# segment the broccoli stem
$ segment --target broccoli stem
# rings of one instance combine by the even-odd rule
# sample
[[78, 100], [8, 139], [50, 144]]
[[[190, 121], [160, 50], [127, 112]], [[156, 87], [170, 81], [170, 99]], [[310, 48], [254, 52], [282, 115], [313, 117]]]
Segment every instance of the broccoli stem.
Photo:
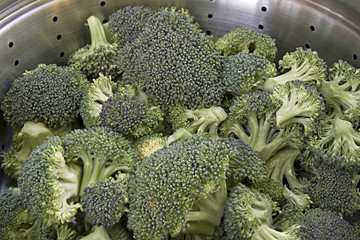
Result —
[[109, 43], [106, 37], [106, 34], [103, 26], [101, 22], [98, 18], [94, 16], [90, 16], [87, 20], [88, 25], [90, 30], [91, 39], [91, 43], [90, 50], [94, 50], [105, 44], [107, 44]]

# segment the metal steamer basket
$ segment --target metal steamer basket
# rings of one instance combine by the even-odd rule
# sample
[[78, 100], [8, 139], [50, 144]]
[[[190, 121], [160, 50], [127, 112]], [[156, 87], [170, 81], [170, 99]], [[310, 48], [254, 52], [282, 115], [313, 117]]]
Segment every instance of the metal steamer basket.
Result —
[[[278, 50], [278, 59], [287, 51], [291, 51], [299, 46], [316, 50], [327, 63], [331, 64], [339, 59], [343, 59], [356, 67], [360, 67], [360, 4], [357, 0], [196, 0], [35, 0], [1, 0], [0, 5], [0, 104], [13, 80], [26, 70], [33, 69], [40, 63], [64, 65], [72, 52], [90, 42], [89, 28], [85, 26], [86, 19], [92, 14], [106, 22], [109, 15], [119, 9], [131, 5], [140, 5], [149, 6], [155, 9], [164, 6], [174, 6], [188, 9], [208, 35], [220, 36], [232, 29], [238, 27], [248, 27], [270, 35], [276, 39]], [[13, 132], [11, 128], [7, 126], [0, 111], [0, 152], [6, 151], [11, 145]], [[0, 194], [8, 187], [9, 179], [0, 171]]]

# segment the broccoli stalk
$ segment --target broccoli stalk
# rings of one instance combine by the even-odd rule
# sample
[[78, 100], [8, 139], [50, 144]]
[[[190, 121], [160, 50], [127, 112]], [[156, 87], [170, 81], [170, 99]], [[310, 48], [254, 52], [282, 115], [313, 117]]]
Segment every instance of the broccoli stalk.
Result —
[[251, 239], [252, 240], [284, 240], [282, 239], [291, 240], [300, 240], [299, 229], [300, 226], [296, 225], [294, 225], [289, 228], [285, 231], [281, 232], [274, 229], [270, 227], [266, 224], [262, 224], [255, 232]]
[[286, 209], [291, 210], [299, 211], [303, 211], [309, 209], [312, 202], [309, 195], [303, 193], [298, 190], [292, 190], [294, 191], [289, 190], [285, 185], [284, 187], [283, 194], [287, 201]]
[[103, 226], [96, 226], [96, 225], [92, 227], [91, 232], [87, 235], [83, 237], [79, 238], [79, 240], [111, 240], [111, 239], [108, 234], [105, 227]]

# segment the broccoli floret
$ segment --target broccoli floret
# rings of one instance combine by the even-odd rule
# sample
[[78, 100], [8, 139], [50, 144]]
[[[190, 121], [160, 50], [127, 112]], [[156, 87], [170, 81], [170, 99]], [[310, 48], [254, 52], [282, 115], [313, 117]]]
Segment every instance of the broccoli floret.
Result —
[[127, 7], [120, 9], [109, 16], [109, 20], [108, 24], [110, 32], [113, 37], [118, 45], [118, 46], [122, 47], [128, 43], [133, 42], [138, 36], [141, 32], [145, 31], [147, 24], [149, 19], [154, 16], [155, 12], [151, 8], [143, 6], [127, 6]]
[[122, 76], [123, 81], [129, 83], [137, 83], [162, 109], [170, 109], [178, 103], [189, 109], [207, 108], [213, 106], [217, 106], [221, 103], [224, 92], [218, 70], [221, 68], [221, 56], [210, 37], [205, 34], [194, 22], [192, 17], [186, 10], [178, 10], [174, 8], [165, 8], [157, 11], [154, 16], [149, 21], [145, 30], [139, 34], [138, 38], [122, 50], [119, 55], [119, 65], [124, 67], [124, 72]]
[[53, 134], [43, 123], [25, 122], [24, 126], [19, 133], [14, 134], [13, 139], [13, 146], [10, 147], [8, 151], [4, 152], [2, 155], [2, 162], [1, 167], [8, 176], [15, 179], [18, 177], [21, 168], [23, 164], [32, 151], [39, 145], [48, 137], [54, 136]]
[[108, 234], [106, 228], [103, 226], [93, 226], [90, 233], [87, 235], [83, 237], [78, 238], [78, 240], [112, 240]]
[[333, 162], [341, 167], [345, 166], [351, 168], [360, 166], [360, 134], [358, 130], [354, 129], [352, 123], [339, 117], [333, 118], [327, 118], [325, 122], [317, 132], [317, 134], [314, 134], [309, 137], [309, 147], [325, 152], [327, 156], [340, 157], [338, 158], [330, 158]]
[[291, 240], [299, 240], [303, 239], [300, 236], [299, 231], [299, 227], [298, 225], [294, 225], [284, 231], [279, 231], [274, 229], [266, 224], [262, 224], [255, 232], [251, 239], [252, 240], [284, 240], [282, 239]]
[[80, 114], [82, 118], [84, 126], [87, 128], [98, 126], [100, 125], [100, 113], [104, 104], [108, 99], [108, 98], [112, 96], [116, 90], [117, 86], [116, 82], [112, 81], [111, 77], [104, 76], [102, 73], [99, 73], [99, 77], [93, 80], [93, 81], [90, 85], [86, 90], [84, 97], [81, 102], [80, 109]]
[[132, 169], [132, 165], [137, 161], [138, 155], [131, 142], [118, 133], [106, 127], [92, 127], [94, 128], [82, 129], [77, 129], [66, 135], [64, 139], [65, 156], [71, 161], [83, 166], [82, 179], [81, 177], [80, 195], [82, 194], [85, 187], [94, 185], [116, 173], [119, 171], [126, 173]]
[[[317, 164], [310, 169], [308, 168], [309, 174], [306, 178], [308, 181], [308, 186], [302, 190], [311, 197], [310, 198], [313, 203], [312, 205], [319, 208], [334, 211], [346, 215], [353, 215], [356, 211], [360, 209], [360, 194], [357, 187], [360, 177], [356, 170], [357, 169], [342, 168], [327, 162], [320, 159]], [[312, 156], [315, 158], [320, 158], [324, 156]]]
[[[172, 127], [175, 131], [183, 128], [187, 130], [192, 134], [207, 134], [211, 138], [219, 138], [218, 134], [219, 126], [227, 117], [227, 113], [225, 111], [222, 107], [214, 107], [197, 109], [193, 110], [187, 109], [180, 105], [178, 105], [170, 111], [167, 119], [172, 125]], [[178, 133], [174, 133], [175, 135]]]
[[164, 120], [163, 113], [159, 106], [154, 104], [150, 99], [147, 99], [142, 96], [137, 96], [138, 92], [131, 85], [127, 85], [124, 87], [120, 87], [103, 105], [100, 115], [100, 121], [102, 126], [106, 126], [117, 132], [118, 132], [128, 137], [136, 138], [153, 133], [161, 129], [163, 120]]
[[127, 203], [128, 203], [127, 182], [127, 178], [126, 174], [118, 173], [115, 178], [111, 177], [105, 179], [94, 185], [89, 185], [85, 187], [81, 196], [80, 201], [86, 216], [92, 225], [100, 225], [106, 227], [106, 228], [114, 225], [119, 222], [121, 218], [128, 210]]
[[275, 64], [267, 59], [263, 56], [258, 54], [250, 53], [238, 53], [238, 54], [226, 57], [223, 61], [222, 65], [221, 74], [220, 76], [225, 86], [226, 93], [237, 94], [253, 90], [262, 85], [266, 79], [276, 76], [277, 72]]
[[302, 212], [285, 212], [281, 214], [278, 218], [279, 218], [275, 224], [280, 231], [286, 229], [290, 225], [295, 224], [299, 226], [299, 230], [300, 238], [306, 240], [353, 240], [359, 238], [359, 234], [355, 227], [350, 224], [343, 218], [341, 214], [328, 210], [317, 208], [313, 208]]
[[310, 85], [319, 86], [320, 83], [325, 80], [327, 71], [327, 67], [325, 61], [319, 57], [317, 52], [310, 49], [305, 50], [299, 46], [295, 51], [286, 53], [281, 60], [279, 60], [280, 75], [273, 77], [267, 79], [261, 88], [268, 91], [272, 91], [275, 86], [282, 85], [289, 81], [299, 80]]
[[329, 115], [341, 115], [345, 114], [353, 120], [357, 121], [359, 117], [360, 105], [360, 72], [356, 70], [353, 66], [343, 60], [339, 60], [334, 63], [328, 71], [328, 75], [325, 81], [322, 81], [320, 86], [319, 91], [323, 96], [330, 109]]
[[265, 161], [269, 159], [273, 155], [280, 150], [286, 147], [293, 147], [300, 148], [303, 143], [303, 132], [301, 128], [297, 126], [294, 126], [286, 128], [279, 128], [274, 125], [274, 117], [277, 107], [271, 100], [271, 92], [258, 91], [241, 94], [233, 99], [229, 110], [228, 117], [224, 122], [220, 128], [221, 132], [221, 136], [234, 136], [242, 140], [256, 151], [260, 153], [260, 157]]
[[276, 43], [275, 39], [271, 38], [269, 35], [261, 33], [249, 28], [244, 27], [242, 28], [236, 28], [227, 33], [216, 41], [216, 46], [218, 50], [220, 50], [225, 57], [235, 55], [238, 53], [253, 53], [261, 55], [272, 61], [275, 59], [277, 51]]
[[135, 149], [138, 151], [140, 160], [151, 155], [151, 154], [165, 146], [167, 141], [168, 137], [160, 133], [155, 133], [153, 134], [148, 135], [138, 138], [134, 144]]
[[229, 165], [227, 173], [227, 184], [228, 188], [230, 188], [241, 182], [245, 180], [253, 182], [261, 181], [266, 178], [268, 173], [268, 169], [264, 161], [260, 158], [259, 153], [254, 150], [247, 144], [241, 140], [231, 137], [227, 138], [223, 138], [218, 140], [229, 145], [230, 148], [235, 150], [235, 155], [231, 157], [229, 161]]
[[114, 225], [106, 228], [108, 234], [111, 240], [132, 240], [131, 233], [127, 230], [125, 226], [124, 226], [120, 223], [118, 223]]
[[117, 57], [119, 49], [116, 43], [110, 43], [106, 36], [105, 30], [103, 25], [99, 18], [95, 16], [91, 16], [87, 19], [87, 23], [90, 30], [91, 39], [91, 43], [84, 46], [76, 51], [69, 57], [68, 61], [68, 65], [83, 72], [89, 80], [98, 78], [100, 73], [106, 76], [110, 76], [114, 79], [121, 73], [117, 64]]
[[291, 190], [289, 190], [285, 185], [283, 189], [283, 194], [287, 201], [286, 208], [292, 211], [303, 211], [309, 209], [311, 206], [312, 202], [309, 195], [304, 193], [297, 189]]
[[248, 185], [253, 188], [254, 188], [261, 193], [264, 194], [268, 195], [271, 199], [272, 200], [277, 203], [277, 206], [281, 209], [283, 209], [287, 203], [287, 201], [283, 194], [284, 186], [284, 185], [277, 181], [270, 178], [263, 178], [256, 182], [250, 182], [252, 183]]
[[304, 127], [304, 132], [306, 135], [312, 133], [319, 127], [322, 122], [324, 118], [325, 110], [325, 104], [323, 99], [315, 87], [307, 85], [300, 81], [299, 80], [287, 82], [283, 85], [279, 85], [275, 87], [273, 93], [271, 97], [274, 102], [278, 107], [278, 110], [276, 112], [276, 123], [279, 128], [283, 128], [290, 125], [294, 123], [298, 123]]
[[42, 122], [48, 127], [52, 129], [68, 126], [79, 118], [79, 114], [80, 102], [84, 95], [86, 88], [89, 84], [84, 74], [74, 68], [58, 66], [54, 64], [47, 65], [43, 64], [39, 64], [34, 70], [24, 72], [22, 76], [14, 80], [9, 90], [5, 96], [1, 107], [5, 121], [17, 131], [23, 127], [24, 123], [29, 121], [36, 122]]
[[62, 138], [55, 136], [46, 140], [32, 152], [23, 165], [18, 178], [18, 184], [25, 203], [30, 214], [35, 218], [42, 218], [46, 223], [51, 224], [70, 222], [72, 217], [74, 217], [77, 211], [82, 206], [78, 203], [73, 201], [79, 194], [82, 172], [80, 166], [64, 158], [64, 150]]
[[276, 210], [276, 203], [271, 200], [267, 195], [261, 193], [255, 189], [247, 187], [240, 183], [231, 190], [226, 205], [224, 217], [224, 225], [227, 239], [251, 239], [257, 229], [263, 224], [272, 225], [273, 221], [272, 217]]
[[213, 235], [222, 218], [227, 194], [227, 189], [225, 181], [226, 171], [230, 157], [233, 155], [233, 151], [226, 144], [216, 140], [210, 140], [195, 134], [160, 149], [144, 159], [136, 165], [135, 173], [129, 177], [129, 205], [128, 226], [134, 233], [134, 239], [158, 239], [165, 238], [169, 235], [175, 237], [181, 234], [198, 234]]
[[295, 161], [300, 154], [300, 150], [292, 148], [285, 148], [280, 150], [275, 154], [268, 159], [266, 163], [269, 170], [268, 177], [273, 180], [280, 183], [283, 186], [285, 178], [291, 189], [298, 188], [302, 188], [304, 187], [296, 175], [295, 168]]

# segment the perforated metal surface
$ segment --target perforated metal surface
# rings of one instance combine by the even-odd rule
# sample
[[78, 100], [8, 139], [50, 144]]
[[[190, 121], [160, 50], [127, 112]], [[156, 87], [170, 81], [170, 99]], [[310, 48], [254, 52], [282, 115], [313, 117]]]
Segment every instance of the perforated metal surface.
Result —
[[[175, 6], [189, 9], [206, 32], [219, 37], [232, 28], [244, 26], [256, 29], [261, 32], [267, 33], [276, 39], [279, 51], [278, 58], [288, 51], [294, 50], [296, 46], [309, 47], [319, 52], [320, 56], [330, 64], [339, 59], [343, 59], [360, 68], [360, 5], [357, 0], [248, 0], [153, 0], [52, 0], [29, 0], [21, 1], [1, 0], [0, 8], [0, 102], [14, 79], [27, 69], [33, 69], [38, 63], [50, 63], [65, 64], [69, 55], [75, 50], [89, 42], [88, 28], [84, 24], [90, 15], [95, 15], [105, 21], [111, 13], [120, 8], [130, 5], [144, 5], [156, 8], [163, 6]], [[0, 116], [0, 152], [7, 150], [11, 143], [12, 132]], [[2, 187], [7, 182], [2, 172], [0, 182]]]

